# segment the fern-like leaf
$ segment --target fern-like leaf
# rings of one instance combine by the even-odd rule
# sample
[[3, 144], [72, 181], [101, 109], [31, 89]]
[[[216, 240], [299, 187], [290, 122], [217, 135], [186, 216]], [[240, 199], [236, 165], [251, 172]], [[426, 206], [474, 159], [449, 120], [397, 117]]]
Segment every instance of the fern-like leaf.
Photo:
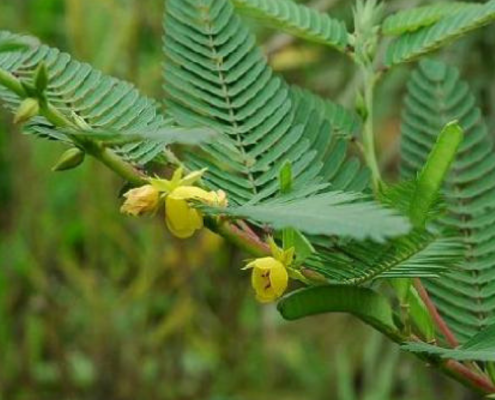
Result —
[[362, 126], [362, 122], [357, 114], [347, 109], [343, 106], [328, 99], [319, 96], [305, 89], [293, 86], [292, 91], [294, 102], [302, 108], [315, 110], [319, 113], [320, 117], [329, 121], [335, 133], [336, 134], [343, 137], [351, 137], [356, 135]]
[[305, 124], [297, 118], [297, 107], [294, 102], [290, 88], [282, 79], [274, 75], [252, 35], [236, 13], [229, 0], [168, 0], [166, 4], [164, 50], [166, 59], [164, 72], [168, 106], [175, 119], [185, 125], [192, 123], [208, 126], [223, 133], [214, 144], [203, 147], [208, 156], [196, 153], [190, 156], [188, 163], [191, 168], [209, 168], [209, 173], [205, 178], [205, 184], [212, 188], [221, 188], [228, 193], [230, 201], [236, 204], [243, 204], [255, 197], [260, 201], [273, 195], [279, 190], [278, 175], [280, 169], [286, 161], [291, 162], [294, 180], [308, 183], [321, 182], [327, 177], [332, 177], [338, 189], [348, 187], [350, 182], [359, 181], [356, 186], [366, 186], [365, 174], [361, 174], [359, 179], [354, 178], [362, 172], [359, 162], [345, 162], [347, 144], [342, 140], [338, 146], [329, 123], [315, 111], [315, 120]]
[[386, 58], [386, 62], [389, 66], [395, 64], [412, 61], [420, 56], [438, 49], [459, 37], [467, 33], [485, 25], [495, 20], [495, 0], [491, 0], [486, 3], [481, 5], [474, 5], [462, 11], [442, 19], [433, 25], [402, 35], [393, 42], [387, 50]]
[[340, 192], [328, 192], [311, 195], [311, 197], [296, 197], [292, 194], [257, 204], [250, 204], [218, 210], [221, 214], [237, 217], [246, 218], [260, 224], [265, 224], [277, 230], [288, 228], [293, 228], [310, 235], [334, 235], [353, 238], [358, 240], [369, 239], [376, 241], [382, 241], [387, 238], [403, 235], [409, 231], [410, 227], [408, 220], [395, 212], [374, 202], [364, 199], [362, 195]]
[[39, 43], [33, 38], [28, 36], [12, 35], [8, 34], [5, 32], [0, 32], [0, 53], [5, 52], [10, 52], [14, 51], [25, 50], [29, 48], [37, 45]]
[[454, 237], [443, 237], [418, 230], [404, 236], [395, 238], [381, 244], [370, 242], [352, 242], [333, 246], [329, 248], [321, 249], [306, 261], [307, 266], [325, 276], [333, 283], [358, 285], [379, 278], [435, 277], [453, 269], [459, 262], [463, 253], [463, 248], [460, 240]]
[[457, 349], [448, 349], [423, 343], [410, 343], [402, 346], [403, 350], [424, 354], [435, 355], [445, 359], [454, 359], [460, 361], [472, 361], [495, 362], [495, 325], [490, 325], [477, 334]]
[[289, 34], [319, 43], [333, 47], [343, 52], [347, 49], [349, 35], [344, 23], [312, 8], [298, 4], [291, 0], [233, 0], [239, 11], [247, 15], [260, 19], [263, 23], [285, 31]]
[[495, 158], [493, 154], [494, 147], [479, 109], [475, 107], [475, 100], [466, 83], [459, 79], [459, 74], [455, 69], [438, 62], [428, 60], [422, 62], [418, 70], [414, 72], [409, 84], [405, 112], [403, 117], [401, 150], [402, 158], [402, 177], [413, 178], [422, 167], [442, 127], [447, 122], [457, 119], [465, 131], [465, 136], [445, 184], [443, 192], [448, 214], [440, 220], [443, 227], [459, 231], [466, 249], [461, 267], [437, 280], [427, 280], [427, 287], [438, 307], [448, 323], [462, 341], [471, 337], [484, 327], [495, 322], [495, 287], [494, 283], [495, 269], [495, 247], [492, 242], [495, 235]]
[[403, 10], [389, 16], [385, 20], [382, 26], [382, 30], [383, 34], [396, 36], [409, 32], [417, 31], [418, 29], [432, 25], [444, 18], [467, 10], [471, 8], [479, 7], [479, 4], [463, 2], [436, 2], [436, 3], [424, 6]]
[[[37, 45], [28, 49], [0, 53], [0, 68], [28, 82], [32, 80], [35, 71], [39, 64], [45, 62], [49, 76], [49, 85], [46, 92], [50, 103], [69, 118], [75, 117], [83, 121], [91, 128], [121, 132], [123, 135], [127, 132], [134, 134], [138, 131], [155, 131], [171, 125], [171, 120], [161, 116], [154, 101], [140, 95], [131, 84], [104, 75], [89, 65], [72, 60], [69, 55], [44, 45]], [[138, 141], [123, 146], [119, 146], [114, 149], [128, 160], [143, 164], [157, 156], [164, 149], [160, 141]], [[38, 117], [26, 126], [26, 131], [52, 139], [70, 141], [67, 134], [56, 128], [42, 117]], [[14, 109], [19, 105], [21, 99], [15, 94], [0, 85], [0, 98], [9, 108]], [[5, 32], [0, 32], [0, 41], [27, 41], [24, 37]]]
[[313, 137], [311, 148], [317, 151], [319, 160], [323, 163], [319, 174], [324, 181], [331, 183], [333, 189], [347, 190], [357, 192], [363, 191], [369, 186], [370, 174], [367, 168], [362, 167], [361, 162], [355, 157], [349, 157], [349, 143], [361, 125], [359, 117], [338, 104], [322, 98], [304, 89], [293, 87], [291, 93], [295, 111], [295, 124], [304, 125], [305, 137]]

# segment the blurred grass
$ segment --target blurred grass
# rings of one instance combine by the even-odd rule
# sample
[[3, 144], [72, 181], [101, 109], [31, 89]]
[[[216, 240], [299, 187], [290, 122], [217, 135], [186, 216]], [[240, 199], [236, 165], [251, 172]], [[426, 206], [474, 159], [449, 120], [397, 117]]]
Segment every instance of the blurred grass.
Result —
[[[56, 175], [49, 170], [63, 150], [63, 146], [23, 136], [11, 123], [11, 116], [0, 112], [0, 376], [0, 399], [140, 399], [283, 400], [302, 399], [377, 400], [467, 398], [464, 390], [431, 372], [355, 321], [343, 316], [326, 316], [290, 324], [282, 322], [273, 307], [260, 307], [252, 298], [248, 276], [239, 269], [244, 256], [207, 232], [188, 242], [174, 240], [167, 233], [160, 218], [133, 220], [118, 214], [121, 181], [90, 159], [78, 170]], [[161, 0], [8, 0], [0, 3], [0, 28], [33, 34], [107, 72], [131, 80], [148, 95], [160, 97]], [[354, 73], [345, 59], [321, 48], [296, 42], [271, 57], [277, 69], [285, 72], [290, 80], [349, 102], [351, 97], [345, 90]], [[341, 1], [336, 11], [348, 16], [348, 2]], [[390, 132], [398, 125], [389, 114]], [[301, 54], [305, 54], [306, 63], [300, 64]], [[397, 91], [397, 85], [392, 84], [388, 91]], [[396, 81], [403, 84], [400, 72]], [[384, 141], [394, 141], [394, 134]]]

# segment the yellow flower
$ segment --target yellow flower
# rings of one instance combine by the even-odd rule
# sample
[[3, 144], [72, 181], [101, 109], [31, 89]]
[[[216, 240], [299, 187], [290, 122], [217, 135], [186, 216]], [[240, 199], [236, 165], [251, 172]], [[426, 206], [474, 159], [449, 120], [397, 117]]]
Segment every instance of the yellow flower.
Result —
[[192, 186], [182, 186], [175, 189], [166, 196], [166, 223], [169, 230], [176, 236], [180, 238], [190, 238], [195, 232], [203, 227], [203, 217], [200, 211], [190, 206], [187, 200], [194, 200], [208, 202], [212, 197], [210, 193], [202, 189]]
[[286, 249], [279, 248], [271, 236], [267, 241], [271, 251], [272, 256], [260, 258], [254, 260], [246, 265], [243, 269], [252, 269], [251, 282], [256, 294], [256, 299], [262, 303], [266, 303], [274, 301], [283, 295], [288, 285], [289, 276], [294, 277], [294, 271], [291, 267], [294, 260], [295, 250], [293, 247]]
[[189, 201], [199, 201], [209, 205], [224, 206], [226, 203], [226, 197], [223, 191], [214, 192], [205, 190], [192, 186], [180, 186], [168, 194], [166, 198], [166, 223], [169, 230], [176, 236], [180, 238], [190, 238], [195, 232], [203, 227], [203, 216], [200, 211], [190, 206]]
[[198, 171], [194, 171], [183, 177], [183, 169], [184, 168], [180, 167], [175, 170], [170, 180], [158, 178], [150, 178], [149, 180], [150, 184], [154, 186], [158, 191], [165, 193], [170, 193], [174, 190], [182, 186], [191, 186], [201, 179], [202, 175], [206, 172], [206, 168]]
[[139, 215], [152, 209], [156, 209], [161, 199], [165, 198], [166, 216], [166, 223], [169, 230], [176, 236], [180, 238], [187, 238], [192, 236], [195, 232], [203, 227], [203, 216], [200, 211], [191, 206], [190, 202], [195, 201], [214, 206], [227, 206], [227, 201], [225, 193], [221, 190], [217, 192], [209, 191], [193, 186], [202, 176], [206, 170], [195, 171], [183, 177], [183, 168], [178, 168], [174, 173], [170, 180], [157, 178], [148, 179], [149, 184], [142, 187], [129, 191], [125, 196], [127, 199], [121, 210], [126, 213], [133, 215]]
[[251, 282], [256, 294], [256, 299], [262, 303], [266, 303], [274, 301], [280, 297], [285, 291], [287, 289], [289, 276], [285, 265], [281, 262], [273, 257], [265, 257], [263, 258], [259, 258], [249, 263], [245, 268], [246, 269], [252, 268]]
[[121, 208], [121, 212], [133, 216], [138, 216], [155, 211], [159, 203], [159, 192], [153, 185], [146, 185], [129, 190], [128, 192], [124, 194], [124, 198], [126, 199]]

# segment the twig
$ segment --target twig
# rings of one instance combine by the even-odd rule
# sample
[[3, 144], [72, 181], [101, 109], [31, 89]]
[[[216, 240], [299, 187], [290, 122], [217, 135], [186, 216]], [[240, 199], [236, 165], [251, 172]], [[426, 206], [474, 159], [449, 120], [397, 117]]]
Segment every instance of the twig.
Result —
[[439, 313], [436, 307], [432, 301], [428, 293], [421, 282], [419, 278], [413, 278], [413, 284], [418, 293], [425, 304], [429, 312], [439, 329], [442, 333], [451, 347], [455, 348], [460, 344], [442, 317]]
[[248, 235], [254, 240], [260, 242], [258, 243], [263, 243], [263, 242], [255, 231], [250, 227], [248, 223], [247, 223], [243, 220], [239, 220], [238, 222], [237, 220], [237, 225]]
[[447, 371], [451, 371], [451, 375], [458, 380], [462, 380], [465, 384], [473, 388], [473, 389], [481, 391], [485, 393], [495, 393], [495, 385], [488, 379], [484, 376], [476, 373], [457, 361], [453, 360], [449, 360], [445, 363], [445, 367]]

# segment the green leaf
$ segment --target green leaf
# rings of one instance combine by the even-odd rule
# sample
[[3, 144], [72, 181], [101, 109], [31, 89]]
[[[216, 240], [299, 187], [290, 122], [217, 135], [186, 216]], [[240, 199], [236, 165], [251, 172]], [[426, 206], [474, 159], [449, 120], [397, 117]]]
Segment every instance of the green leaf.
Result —
[[239, 11], [247, 15], [261, 20], [264, 25], [269, 25], [277, 29], [280, 29], [290, 34], [315, 42], [330, 46], [344, 52], [348, 43], [348, 33], [344, 23], [329, 16], [315, 9], [296, 3], [291, 0], [234, 0], [234, 3]]
[[463, 130], [456, 120], [446, 125], [441, 131], [425, 164], [418, 177], [416, 188], [411, 204], [410, 215], [413, 223], [417, 226], [422, 227], [425, 223], [433, 205], [438, 197], [444, 180], [455, 157], [457, 151], [463, 139]]
[[37, 41], [33, 38], [26, 36], [16, 36], [10, 35], [0, 32], [0, 53], [8, 52], [23, 51], [27, 50], [31, 47], [38, 45]]
[[206, 128], [190, 128], [166, 127], [164, 128], [152, 129], [143, 131], [136, 129], [129, 130], [124, 135], [119, 131], [114, 131], [107, 129], [79, 130], [71, 129], [61, 130], [69, 135], [87, 139], [97, 140], [108, 145], [117, 145], [121, 146], [127, 144], [138, 143], [148, 141], [166, 146], [172, 144], [179, 144], [192, 146], [204, 144], [213, 140], [216, 134], [213, 130]]
[[392, 309], [386, 298], [371, 289], [338, 285], [336, 286], [324, 286], [301, 289], [284, 296], [279, 302], [277, 308], [284, 319], [292, 321], [305, 317], [324, 313], [339, 312], [349, 313], [357, 317], [368, 324], [390, 336], [395, 338], [399, 336], [398, 331], [394, 323]]
[[343, 190], [357, 192], [365, 191], [369, 187], [370, 175], [368, 168], [361, 165], [361, 161], [355, 157], [349, 157], [350, 149], [349, 143], [357, 132], [361, 124], [357, 116], [340, 105], [319, 97], [310, 92], [293, 86], [291, 90], [291, 98], [294, 105], [295, 113], [294, 123], [304, 127], [304, 135], [311, 142], [311, 147], [316, 153], [315, 161], [320, 161], [322, 166], [319, 170], [319, 176], [332, 185], [333, 190]]
[[450, 121], [457, 119], [466, 133], [442, 190], [446, 212], [437, 223], [444, 229], [458, 231], [465, 249], [463, 262], [440, 279], [425, 280], [425, 284], [438, 309], [459, 340], [463, 342], [472, 337], [484, 327], [495, 322], [495, 282], [493, 278], [495, 274], [495, 186], [495, 162], [493, 141], [479, 110], [475, 105], [476, 101], [465, 82], [459, 79], [459, 71], [436, 61], [424, 60], [412, 75], [408, 87], [408, 92], [402, 126], [401, 149], [401, 174], [404, 179], [413, 178], [422, 168], [443, 126]]
[[[87, 64], [80, 63], [71, 59], [69, 55], [44, 45], [38, 45], [27, 50], [12, 52], [0, 53], [0, 68], [18, 77], [24, 81], [32, 84], [38, 67], [41, 63], [45, 63], [49, 80], [46, 94], [51, 104], [68, 118], [81, 121], [90, 129], [118, 132], [122, 136], [131, 131], [151, 131], [172, 126], [172, 120], [162, 116], [154, 101], [141, 95], [131, 84], [104, 75]], [[148, 141], [140, 141], [112, 148], [127, 160], [143, 164], [153, 159], [164, 150], [160, 142]], [[52, 139], [70, 142], [70, 138], [66, 132], [56, 128], [44, 118], [36, 117], [25, 128], [27, 132]], [[0, 85], [0, 100], [12, 110], [16, 109], [22, 100], [14, 93]], [[24, 37], [5, 32], [0, 32], [0, 40], [23, 40]]]
[[407, 235], [391, 239], [384, 243], [376, 243], [371, 241], [359, 242], [353, 241], [342, 244], [338, 243], [330, 247], [318, 248], [316, 253], [305, 262], [306, 266], [327, 277], [331, 282], [350, 285], [362, 284], [378, 278], [437, 277], [441, 274], [453, 270], [462, 258], [464, 248], [459, 238], [453, 237], [445, 237], [420, 230], [415, 230]]
[[417, 353], [436, 355], [444, 359], [454, 359], [460, 361], [478, 361], [491, 362], [495, 361], [495, 325], [490, 325], [481, 331], [457, 349], [448, 349], [421, 343], [409, 343], [402, 346], [404, 350]]
[[[411, 214], [412, 203], [417, 190], [418, 181], [417, 178], [412, 180], [403, 180], [396, 184], [392, 185], [383, 185], [378, 195], [378, 199], [384, 204], [399, 211], [403, 214], [412, 217]], [[426, 215], [428, 221], [432, 221], [445, 213], [445, 205], [442, 200], [440, 193], [439, 193], [429, 208]]]
[[495, 20], [495, 0], [491, 0], [486, 3], [472, 6], [467, 9], [442, 19], [433, 25], [402, 35], [391, 44], [387, 50], [386, 59], [386, 64], [389, 66], [400, 63], [412, 61], [425, 54], [436, 50], [450, 43], [461, 36], [476, 29], [488, 24]]
[[295, 103], [301, 110], [315, 110], [321, 118], [328, 121], [335, 132], [335, 134], [344, 137], [353, 137], [358, 133], [362, 126], [362, 121], [356, 113], [347, 109], [341, 105], [330, 100], [319, 96], [305, 89], [294, 86], [293, 85], [291, 92]]
[[289, 86], [270, 69], [262, 52], [256, 45], [256, 39], [236, 13], [229, 0], [168, 0], [166, 4], [164, 50], [166, 60], [164, 69], [165, 87], [169, 111], [182, 126], [207, 126], [221, 133], [213, 143], [202, 147], [205, 154], [196, 152], [188, 155], [187, 164], [191, 169], [209, 168], [209, 173], [204, 180], [206, 186], [211, 189], [223, 189], [227, 194], [231, 204], [243, 204], [255, 198], [259, 201], [272, 197], [279, 192], [278, 171], [287, 162], [291, 162], [294, 184], [301, 182], [308, 184], [328, 180], [338, 189], [351, 188], [357, 192], [367, 185], [367, 175], [357, 160], [347, 161], [347, 143], [332, 132], [329, 122], [313, 110], [311, 121], [299, 119], [299, 106], [295, 103]]
[[279, 174], [280, 188], [280, 193], [283, 194], [287, 194], [291, 192], [292, 190], [293, 185], [292, 170], [291, 164], [290, 162], [286, 162], [282, 167]]
[[407, 220], [392, 211], [373, 202], [364, 200], [362, 196], [354, 194], [339, 192], [327, 192], [329, 193], [316, 194], [306, 198], [295, 198], [288, 196], [256, 204], [237, 207], [230, 207], [220, 211], [224, 214], [241, 218], [247, 218], [256, 222], [269, 225], [275, 229], [292, 228], [299, 230], [304, 233], [314, 235], [335, 235], [363, 239], [369, 238], [376, 241], [381, 241], [388, 237], [402, 235], [409, 231], [410, 226]]
[[296, 262], [302, 263], [316, 251], [313, 246], [307, 237], [297, 230], [293, 230], [293, 245], [295, 249], [297, 259]]
[[424, 27], [430, 26], [444, 18], [479, 6], [478, 4], [463, 2], [446, 2], [440, 1], [428, 5], [402, 10], [386, 18], [382, 26], [382, 31], [384, 35], [400, 35], [407, 32], [413, 32]]

